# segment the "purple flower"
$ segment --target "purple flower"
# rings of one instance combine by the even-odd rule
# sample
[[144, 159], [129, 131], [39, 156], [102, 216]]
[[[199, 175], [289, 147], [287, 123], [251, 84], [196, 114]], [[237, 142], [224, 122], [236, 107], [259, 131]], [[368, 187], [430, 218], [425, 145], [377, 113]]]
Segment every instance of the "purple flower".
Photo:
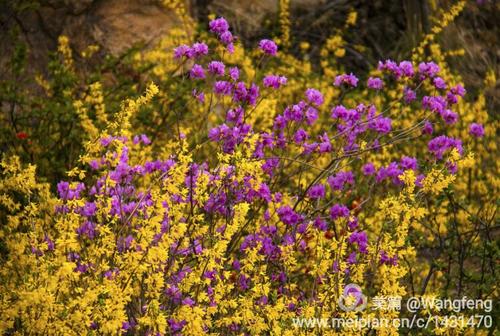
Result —
[[433, 62], [429, 62], [427, 63], [423, 62], [419, 64], [418, 69], [419, 74], [421, 79], [430, 78], [434, 77], [440, 70], [439, 66]]
[[457, 96], [451, 93], [452, 92], [447, 92], [446, 97], [446, 99], [449, 107], [450, 106], [455, 104], [459, 101], [458, 100]]
[[208, 270], [203, 273], [203, 277], [206, 279], [214, 280], [216, 279], [217, 271], [213, 269], [212, 270]]
[[445, 110], [447, 105], [446, 100], [444, 97], [438, 96], [424, 96], [422, 99], [422, 107], [433, 112], [441, 114]]
[[224, 81], [215, 81], [213, 89], [214, 93], [222, 95], [231, 95], [232, 88], [232, 84], [230, 82]]
[[364, 254], [368, 253], [367, 247], [368, 245], [367, 235], [365, 231], [362, 231], [358, 232], [353, 232], [350, 236], [348, 240], [350, 244], [357, 244], [358, 246], [359, 252]]
[[299, 223], [304, 218], [298, 214], [289, 206], [287, 205], [288, 206], [283, 206], [277, 209], [277, 212], [278, 216], [283, 223], [287, 225], [294, 225]]
[[418, 168], [418, 162], [416, 158], [405, 156], [403, 156], [400, 163], [401, 167], [405, 170], [417, 170]]
[[281, 85], [285, 85], [287, 82], [287, 78], [284, 76], [272, 75], [268, 75], [264, 77], [263, 81], [263, 85], [266, 87], [271, 87], [275, 89], [278, 89]]
[[179, 321], [177, 321], [171, 318], [172, 319], [168, 319], [168, 322], [170, 329], [171, 332], [174, 333], [180, 332], [187, 323], [185, 320]]
[[277, 53], [278, 48], [275, 42], [271, 40], [267, 39], [264, 39], [259, 42], [259, 48], [265, 53], [272, 56], [275, 56]]
[[190, 56], [196, 58], [202, 56], [207, 55], [209, 50], [207, 45], [205, 43], [201, 42], [197, 42], [193, 44], [189, 53]]
[[342, 190], [346, 184], [354, 185], [354, 176], [352, 172], [348, 171], [340, 171], [334, 176], [332, 176], [328, 177], [327, 181], [332, 189], [333, 190]]
[[338, 106], [333, 107], [331, 111], [331, 118], [335, 119], [337, 118], [345, 120], [347, 120], [350, 114], [349, 110], [342, 105], [338, 105]]
[[266, 305], [268, 303], [268, 299], [267, 296], [263, 296], [258, 300], [257, 300], [256, 304], [259, 305]]
[[133, 236], [129, 235], [126, 237], [120, 237], [118, 240], [117, 244], [117, 248], [118, 252], [122, 253], [125, 252], [130, 249], [132, 243], [134, 239]]
[[433, 82], [434, 86], [438, 89], [442, 89], [442, 90], [446, 89], [447, 86], [445, 81], [440, 77], [435, 77], [433, 80]]
[[93, 160], [89, 162], [89, 166], [94, 170], [98, 170], [100, 166], [100, 164], [98, 160]]
[[185, 45], [181, 45], [174, 49], [174, 58], [178, 59], [183, 57], [187, 57], [189, 58], [191, 54], [191, 48], [187, 45], [183, 44]]
[[271, 158], [267, 160], [266, 161], [262, 166], [262, 170], [266, 173], [272, 177], [273, 175], [273, 171], [278, 167], [279, 163], [279, 159], [277, 158]]
[[331, 152], [332, 150], [332, 145], [330, 140], [326, 132], [324, 134], [320, 136], [321, 143], [320, 141], [319, 145], [319, 149], [320, 153], [324, 153]]
[[223, 34], [224, 32], [228, 31], [229, 27], [229, 25], [226, 20], [222, 17], [218, 18], [217, 18], [209, 22], [209, 27], [210, 31], [215, 33], [219, 35]]
[[390, 132], [392, 128], [391, 122], [392, 124], [392, 122], [390, 118], [381, 117], [379, 116], [369, 122], [368, 127], [382, 134], [386, 134]]
[[380, 78], [374, 77], [370, 77], [367, 82], [367, 84], [368, 88], [376, 90], [378, 90], [382, 89], [384, 84], [382, 80]]
[[452, 174], [456, 174], [458, 170], [458, 167], [456, 163], [448, 162], [446, 162], [446, 167], [448, 171]]
[[294, 135], [294, 142], [298, 144], [299, 144], [303, 142], [308, 139], [308, 135], [306, 131], [303, 129], [301, 128], [297, 130]]
[[240, 106], [236, 107], [238, 108], [233, 109], [229, 109], [226, 115], [226, 121], [231, 122], [232, 122], [238, 125], [242, 123], [243, 121], [244, 111], [242, 107]]
[[307, 194], [308, 196], [309, 197], [313, 199], [319, 199], [324, 197], [325, 195], [325, 189], [324, 185], [320, 184], [315, 184], [317, 185], [313, 185], [309, 190]]
[[204, 70], [202, 66], [198, 64], [194, 64], [190, 71], [190, 77], [194, 79], [203, 79], [205, 78], [205, 74]]
[[304, 147], [302, 154], [304, 155], [308, 155], [312, 153], [317, 149], [318, 149], [319, 145], [319, 144], [315, 142], [313, 143], [304, 143], [303, 145], [303, 149]]
[[193, 307], [195, 304], [195, 302], [192, 298], [188, 297], [187, 297], [182, 300], [182, 305], [186, 305], [190, 307]]
[[81, 209], [80, 213], [84, 216], [86, 217], [90, 217], [94, 216], [97, 210], [97, 206], [96, 206], [95, 202], [87, 202]]
[[244, 82], [239, 82], [235, 84], [234, 89], [234, 93], [233, 97], [235, 101], [240, 102], [246, 101], [245, 100], [248, 94], [248, 91]]
[[443, 111], [441, 115], [443, 119], [446, 123], [450, 125], [456, 123], [458, 120], [458, 114], [448, 109], [447, 109]]
[[203, 247], [199, 239], [195, 239], [193, 243], [193, 248], [194, 254], [198, 255], [203, 252]]
[[241, 274], [238, 281], [239, 285], [239, 289], [242, 291], [244, 291], [248, 289], [250, 284], [250, 278], [245, 276], [244, 274]]
[[285, 128], [288, 122], [289, 121], [285, 119], [285, 117], [280, 114], [275, 117], [274, 119], [273, 128], [276, 130], [281, 130]]
[[60, 181], [57, 185], [57, 189], [59, 196], [59, 198], [64, 199], [66, 199], [67, 195], [67, 194], [69, 191], [69, 183], [64, 181]]
[[330, 218], [333, 220], [335, 220], [339, 218], [344, 217], [346, 218], [349, 217], [350, 213], [349, 209], [344, 205], [340, 204], [334, 204], [330, 209]]
[[335, 80], [334, 81], [334, 86], [340, 87], [342, 84], [348, 85], [346, 86], [356, 87], [358, 82], [358, 78], [356, 77], [351, 73], [352, 74], [344, 74], [336, 76]]
[[301, 122], [303, 118], [304, 110], [306, 106], [305, 102], [302, 101], [297, 104], [290, 106], [292, 107], [287, 107], [283, 113], [283, 117], [286, 122], [290, 121], [294, 121]]
[[37, 256], [38, 257], [43, 256], [43, 252], [39, 249], [33, 246], [31, 246], [31, 253]]
[[213, 74], [217, 76], [223, 76], [225, 71], [225, 64], [219, 61], [211, 61], [208, 65], [208, 71]]
[[407, 87], [405, 87], [403, 91], [404, 99], [405, 103], [408, 104], [415, 100], [417, 98], [416, 93], [415, 91]]
[[227, 46], [227, 49], [230, 54], [233, 54], [234, 52], [234, 45], [233, 43], [229, 43]]
[[401, 74], [404, 76], [409, 77], [413, 77], [414, 73], [413, 64], [409, 61], [401, 61], [399, 65], [399, 69], [401, 70]]
[[233, 54], [234, 50], [234, 44], [235, 38], [229, 30], [229, 25], [224, 18], [220, 17], [209, 22], [209, 27], [210, 31], [216, 34], [221, 42], [225, 45], [229, 53]]
[[68, 253], [67, 257], [69, 261], [74, 262], [78, 261], [81, 258], [79, 254], [75, 252], [71, 252], [69, 253]]
[[418, 187], [423, 187], [423, 186], [422, 182], [425, 177], [425, 175], [424, 174], [420, 174], [416, 177], [415, 184]]
[[269, 203], [272, 201], [271, 193], [269, 188], [267, 184], [263, 183], [261, 183], [261, 184], [258, 191], [259, 196], [264, 200]]
[[219, 36], [222, 43], [226, 45], [227, 45], [231, 44], [234, 40], [234, 38], [231, 32], [229, 31], [225, 31]]
[[428, 147], [429, 151], [434, 154], [437, 159], [441, 159], [445, 151], [452, 148], [456, 148], [461, 155], [463, 151], [462, 143], [460, 140], [448, 137], [443, 135], [435, 138], [428, 142]]
[[396, 255], [391, 258], [387, 255], [387, 252], [383, 251], [380, 251], [380, 263], [383, 264], [396, 266], [398, 258], [397, 255]]
[[307, 108], [305, 114], [306, 122], [308, 125], [312, 125], [318, 118], [318, 112], [314, 107], [310, 106], [308, 107]]
[[282, 241], [283, 239], [283, 245], [285, 245], [285, 246], [294, 244], [296, 240], [295, 239], [292, 235], [287, 233], [287, 234], [284, 235]]
[[[167, 294], [168, 295], [170, 300], [177, 304], [180, 303], [180, 302], [182, 298], [182, 294], [177, 286], [173, 285], [169, 285], [165, 290], [165, 294]], [[175, 279], [179, 281], [181, 280], [177, 279]]]
[[247, 103], [253, 106], [257, 103], [257, 100], [260, 94], [260, 90], [259, 86], [254, 83], [253, 82], [250, 86], [249, 90], [248, 88], [248, 93], [246, 99], [245, 99]]
[[367, 163], [362, 167], [362, 171], [365, 176], [367, 176], [375, 174], [376, 171], [374, 166], [373, 163]]
[[306, 98], [309, 102], [318, 106], [322, 105], [324, 100], [323, 96], [320, 91], [317, 90], [312, 88], [308, 88], [305, 93]]
[[86, 221], [82, 224], [81, 224], [79, 228], [77, 228], [76, 232], [80, 237], [85, 236], [86, 236], [90, 239], [94, 239], [96, 235], [96, 228], [95, 223], [94, 223], [90, 221]]
[[124, 322], [122, 324], [122, 329], [124, 330], [128, 330], [132, 328], [133, 328], [133, 323], [129, 323], [128, 321]]
[[377, 173], [376, 180], [376, 182], [381, 182], [387, 178], [391, 178], [393, 183], [397, 185], [399, 185], [402, 183], [399, 178], [399, 177], [403, 172], [404, 171], [399, 168], [399, 166], [397, 162], [392, 162], [386, 167], [381, 167]]
[[47, 246], [47, 250], [50, 251], [54, 251], [55, 247], [53, 240], [52, 241], [47, 233], [45, 233], [44, 236], [44, 241], [46, 242]]
[[204, 103], [205, 101], [205, 96], [204, 92], [198, 92], [195, 88], [192, 92], [193, 97], [194, 97], [199, 101], [197, 102]]
[[349, 220], [348, 225], [349, 230], [351, 230], [351, 231], [357, 228], [359, 224], [358, 221], [357, 217], [352, 218], [354, 219]]
[[357, 256], [356, 252], [352, 252], [348, 257], [347, 259], [347, 263], [350, 264], [355, 264], [357, 261]]
[[231, 67], [229, 70], [229, 75], [233, 81], [237, 81], [239, 79], [240, 73], [239, 68], [235, 66], [236, 67]]
[[264, 219], [266, 222], [270, 220], [271, 216], [269, 210], [270, 209], [266, 209], [266, 210], [263, 215]]
[[387, 71], [391, 73], [398, 79], [402, 74], [402, 70], [398, 65], [397, 63], [391, 60], [386, 60], [385, 62], [379, 61], [378, 66], [378, 70]]
[[104, 271], [103, 277], [104, 277], [109, 280], [112, 280], [115, 276], [119, 274], [120, 272], [118, 268], [113, 268], [115, 269], [110, 269], [105, 272]]
[[477, 123], [471, 123], [469, 126], [469, 133], [474, 136], [478, 138], [479, 138], [483, 137], [485, 133], [484, 129], [482, 125]]
[[85, 185], [82, 183], [77, 184], [75, 188], [74, 189], [70, 188], [69, 183], [64, 181], [62, 181], [57, 184], [57, 188], [59, 196], [62, 200], [71, 200], [80, 198], [80, 193], [85, 189]]
[[422, 133], [425, 134], [432, 134], [433, 132], [433, 126], [431, 122], [427, 121], [426, 120], [422, 129]]
[[151, 144], [151, 140], [144, 134], [140, 134], [142, 135], [138, 135], [134, 136], [133, 141], [134, 144], [139, 144], [141, 142], [145, 145], [147, 145]]
[[326, 231], [328, 228], [328, 226], [325, 220], [318, 216], [314, 221], [313, 224], [315, 227], [322, 231]]
[[459, 84], [454, 87], [450, 89], [450, 92], [455, 95], [462, 97], [465, 95], [466, 91], [462, 85]]
[[78, 261], [77, 265], [74, 270], [75, 272], [84, 273], [88, 272], [90, 269], [90, 265], [84, 264], [80, 264]]

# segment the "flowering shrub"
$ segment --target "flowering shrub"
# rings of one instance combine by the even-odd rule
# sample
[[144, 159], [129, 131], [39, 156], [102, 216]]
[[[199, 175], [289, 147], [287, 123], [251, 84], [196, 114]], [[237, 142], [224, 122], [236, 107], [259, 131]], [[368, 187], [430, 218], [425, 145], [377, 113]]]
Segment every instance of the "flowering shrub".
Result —
[[[349, 282], [359, 284], [369, 296], [415, 294], [414, 286], [432, 287], [429, 291], [446, 290], [444, 274], [427, 283], [434, 272], [445, 272], [438, 255], [430, 265], [420, 263], [416, 249], [439, 239], [452, 227], [459, 237], [484, 228], [486, 220], [495, 216], [493, 207], [464, 206], [476, 197], [488, 197], [487, 184], [499, 185], [496, 176], [475, 170], [476, 180], [470, 176], [479, 153], [485, 162], [493, 162], [485, 151], [485, 138], [494, 136], [494, 126], [488, 124], [480, 96], [474, 105], [463, 101], [466, 91], [446, 65], [437, 45], [432, 45], [435, 61], [382, 60], [366, 81], [338, 69], [323, 76], [312, 76], [306, 63], [282, 53], [275, 42], [265, 38], [248, 55], [237, 42], [224, 18], [213, 19], [198, 41], [183, 40], [173, 50], [167, 69], [152, 69], [160, 85], [150, 84], [142, 96], [125, 100], [115, 115], [106, 114], [100, 84], [90, 84], [90, 94], [72, 104], [83, 132], [78, 134], [82, 153], [52, 194], [49, 185], [37, 179], [34, 166], [23, 167], [18, 157], [5, 157], [1, 163], [0, 204], [1, 226], [0, 329], [5, 333], [196, 335], [205, 334], [295, 334], [292, 317], [349, 317], [356, 313], [342, 311], [337, 302]], [[362, 316], [397, 317], [398, 310], [365, 311]], [[157, 55], [137, 55], [138, 68]], [[398, 334], [397, 327], [378, 330], [382, 334]], [[66, 50], [65, 71], [73, 72]], [[359, 334], [358, 330], [345, 328], [341, 334]], [[157, 114], [167, 105], [172, 115]], [[494, 151], [494, 141], [487, 144]]]

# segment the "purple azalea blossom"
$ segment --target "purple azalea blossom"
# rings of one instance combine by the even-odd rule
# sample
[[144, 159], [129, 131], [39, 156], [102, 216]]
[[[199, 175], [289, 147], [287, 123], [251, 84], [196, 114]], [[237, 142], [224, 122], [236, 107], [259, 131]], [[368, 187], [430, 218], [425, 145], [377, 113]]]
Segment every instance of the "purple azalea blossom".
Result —
[[384, 84], [382, 80], [383, 79], [381, 79], [377, 77], [369, 77], [367, 83], [368, 88], [376, 90], [380, 90], [382, 89]]
[[312, 88], [308, 88], [305, 93], [306, 99], [311, 103], [317, 106], [318, 106], [322, 105], [324, 100], [323, 96], [320, 91], [317, 90]]
[[211, 61], [208, 65], [208, 71], [212, 74], [216, 76], [223, 76], [225, 72], [225, 66], [223, 62], [217, 61]]
[[475, 123], [471, 123], [469, 126], [469, 133], [474, 136], [478, 138], [479, 138], [483, 137], [485, 133], [484, 128], [481, 124]]
[[210, 21], [209, 23], [209, 27], [210, 31], [216, 33], [220, 35], [221, 34], [229, 30], [229, 25], [225, 19], [221, 17]]
[[335, 80], [334, 81], [334, 86], [336, 86], [338, 87], [344, 84], [347, 86], [354, 87], [356, 87], [358, 82], [358, 78], [351, 73], [352, 74], [344, 74], [336, 76]]
[[340, 204], [334, 204], [330, 209], [330, 218], [333, 220], [344, 217], [345, 218], [349, 217], [350, 213], [349, 209], [344, 205]]
[[309, 197], [313, 199], [319, 199], [324, 197], [325, 195], [325, 189], [324, 185], [320, 184], [315, 184], [317, 185], [313, 185], [309, 190], [307, 194], [308, 196]]
[[276, 56], [278, 48], [275, 42], [271, 40], [267, 39], [264, 39], [259, 42], [259, 47], [264, 53], [272, 56]]
[[279, 87], [287, 83], [287, 78], [283, 76], [273, 75], [268, 75], [264, 77], [263, 81], [263, 85], [266, 87], [271, 87], [275, 89], [281, 88]]

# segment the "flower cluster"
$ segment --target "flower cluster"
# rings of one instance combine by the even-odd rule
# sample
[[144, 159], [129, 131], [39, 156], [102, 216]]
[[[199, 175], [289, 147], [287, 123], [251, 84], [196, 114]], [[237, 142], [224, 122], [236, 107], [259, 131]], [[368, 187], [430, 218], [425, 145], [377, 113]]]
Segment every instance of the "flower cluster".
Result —
[[[228, 56], [207, 42], [185, 43], [172, 50], [181, 75], [172, 78], [190, 94], [178, 100], [197, 113], [186, 125], [201, 118], [206, 129], [194, 126], [190, 131], [180, 118], [170, 125], [168, 142], [160, 142], [162, 135], [136, 134], [131, 118], [163, 92], [152, 84], [145, 95], [122, 104], [122, 110], [102, 129], [96, 141], [87, 143], [78, 165], [56, 187], [56, 195], [51, 195], [48, 186], [35, 183], [34, 167], [23, 173], [18, 162], [2, 161], [1, 204], [10, 214], [0, 239], [12, 235], [5, 245], [8, 251], [0, 274], [2, 290], [0, 331], [10, 333], [19, 330], [36, 333], [56, 325], [63, 334], [119, 334], [174, 335], [229, 334], [292, 334], [285, 323], [293, 318], [310, 316], [318, 309], [331, 316], [346, 316], [336, 301], [348, 283], [372, 283], [373, 294], [404, 294], [400, 281], [407, 271], [402, 261], [414, 257], [409, 237], [411, 227], [417, 229], [430, 211], [421, 204], [444, 192], [472, 162], [466, 137], [453, 131], [462, 122], [458, 107], [466, 90], [448, 79], [437, 62], [380, 61], [376, 74], [361, 82], [354, 74], [338, 74], [333, 81], [314, 81], [287, 94], [294, 81], [284, 66], [250, 71], [242, 60], [234, 61], [239, 48], [225, 18], [217, 18], [209, 22], [209, 30], [233, 56]], [[277, 56], [277, 44], [266, 38], [257, 45], [259, 57]], [[477, 145], [487, 131], [478, 120], [464, 120]], [[22, 206], [13, 201], [17, 189], [33, 197]], [[162, 104], [174, 104], [178, 99], [162, 100]], [[36, 187], [28, 188], [23, 181], [28, 181]]]

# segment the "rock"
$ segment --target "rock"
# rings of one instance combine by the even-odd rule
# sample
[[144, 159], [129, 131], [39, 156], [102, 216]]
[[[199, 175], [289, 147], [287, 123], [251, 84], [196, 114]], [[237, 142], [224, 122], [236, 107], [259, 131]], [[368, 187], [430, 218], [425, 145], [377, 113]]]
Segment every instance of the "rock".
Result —
[[172, 28], [177, 26], [181, 23], [179, 19], [173, 12], [161, 7], [154, 2], [150, 2], [133, 0], [112, 0], [99, 3], [92, 15], [91, 29], [92, 35], [96, 42], [113, 54], [119, 54], [136, 43], [143, 42], [146, 44], [150, 44], [166, 33]]
[[57, 49], [57, 40], [60, 35], [67, 35], [75, 52], [79, 53], [92, 44], [98, 44], [103, 51], [116, 55], [120, 54], [135, 44], [143, 42], [147, 46], [153, 45], [158, 38], [180, 24], [180, 19], [170, 10], [160, 5], [158, 1], [136, 0], [108, 0], [104, 1], [86, 0], [47, 0], [40, 1], [39, 5], [30, 9], [20, 10], [6, 4], [0, 4], [0, 24], [5, 32], [19, 31], [17, 34], [6, 33], [0, 41], [0, 64], [6, 64], [10, 58], [17, 42], [21, 41], [27, 45], [29, 52], [29, 72], [42, 72], [47, 62], [49, 53]]

